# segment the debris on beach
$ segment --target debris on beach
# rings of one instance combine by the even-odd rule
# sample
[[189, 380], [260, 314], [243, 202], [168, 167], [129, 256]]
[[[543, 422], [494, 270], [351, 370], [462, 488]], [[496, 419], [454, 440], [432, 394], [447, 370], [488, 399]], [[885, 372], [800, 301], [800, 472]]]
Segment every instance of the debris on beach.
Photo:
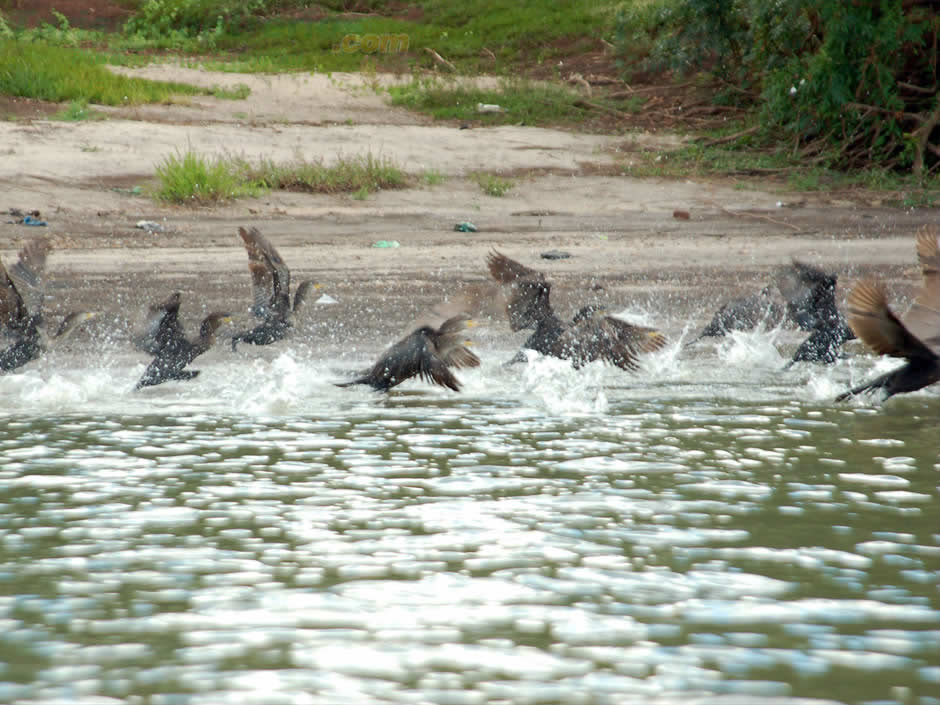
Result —
[[455, 224], [454, 231], [461, 232], [477, 232], [477, 228], [472, 222], [466, 221]]
[[135, 225], [136, 228], [144, 230], [151, 234], [156, 233], [161, 233], [166, 232], [166, 228], [161, 224], [154, 221], [146, 220], [139, 220]]
[[567, 259], [572, 256], [569, 252], [558, 250], [552, 250], [544, 252], [540, 254], [541, 258], [549, 260], [556, 260]]

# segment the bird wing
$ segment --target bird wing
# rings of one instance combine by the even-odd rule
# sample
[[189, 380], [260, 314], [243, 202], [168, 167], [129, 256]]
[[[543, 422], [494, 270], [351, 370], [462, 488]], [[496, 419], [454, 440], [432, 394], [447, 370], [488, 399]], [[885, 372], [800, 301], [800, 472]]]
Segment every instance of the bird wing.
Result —
[[448, 367], [462, 368], [477, 367], [481, 364], [479, 358], [463, 344], [463, 334], [470, 319], [469, 315], [465, 313], [459, 313], [444, 321], [432, 336], [436, 355]]
[[0, 263], [0, 323], [18, 331], [25, 329], [29, 316], [41, 316], [44, 287], [44, 279], [47, 256], [51, 246], [46, 237], [28, 242], [20, 251], [17, 263], [7, 270]]
[[273, 245], [255, 227], [247, 228], [240, 227], [239, 232], [249, 257], [249, 268], [252, 280], [253, 303], [250, 311], [259, 317], [265, 318], [276, 312], [288, 312], [290, 308], [289, 294], [290, 276], [287, 266]]
[[925, 344], [911, 333], [889, 308], [884, 287], [879, 283], [868, 281], [858, 283], [848, 298], [849, 324], [856, 335], [872, 349], [875, 353], [910, 359], [915, 358], [932, 358], [936, 357]]
[[445, 363], [436, 353], [425, 329], [418, 329], [399, 341], [385, 352], [366, 375], [355, 381], [371, 385], [378, 389], [386, 390], [418, 375], [423, 379], [456, 391], [460, 389], [458, 382]]
[[133, 338], [134, 345], [140, 350], [152, 355], [159, 355], [172, 344], [185, 339], [184, 333], [178, 315], [181, 299], [180, 293], [176, 292], [163, 302], [150, 306], [143, 331]]
[[562, 333], [552, 346], [552, 354], [571, 360], [576, 367], [598, 359], [606, 361], [628, 371], [638, 370], [637, 360], [638, 354], [656, 351], [667, 343], [665, 336], [656, 329], [634, 325], [612, 316], [587, 318], [576, 325], [571, 326]]
[[298, 311], [299, 307], [305, 303], [311, 289], [315, 289], [320, 286], [312, 280], [304, 280], [297, 286], [294, 297], [292, 310], [295, 312]]
[[542, 318], [552, 313], [549, 300], [550, 285], [542, 273], [524, 266], [494, 250], [487, 255], [487, 264], [492, 277], [509, 290], [506, 310], [512, 331], [522, 330]]
[[938, 237], [940, 237], [940, 229], [933, 225], [922, 227], [917, 235], [916, 243], [918, 258], [922, 269], [923, 285], [909, 310], [904, 317], [904, 323], [910, 331], [932, 349], [940, 353], [940, 250], [938, 250]]
[[24, 322], [28, 315], [21, 297], [7, 271], [0, 260], [0, 331], [7, 329], [18, 331], [24, 327]]
[[789, 266], [779, 268], [775, 274], [775, 283], [787, 303], [788, 312], [800, 327], [805, 330], [813, 330], [822, 323], [830, 324], [838, 315], [835, 299], [836, 276], [821, 269], [793, 259]]

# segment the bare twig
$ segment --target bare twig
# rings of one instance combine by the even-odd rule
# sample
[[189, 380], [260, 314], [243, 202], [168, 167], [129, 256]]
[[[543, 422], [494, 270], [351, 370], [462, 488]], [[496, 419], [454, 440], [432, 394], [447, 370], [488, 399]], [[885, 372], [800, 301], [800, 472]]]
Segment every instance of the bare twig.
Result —
[[742, 211], [733, 211], [728, 209], [713, 201], [705, 201], [716, 207], [726, 214], [735, 217], [749, 217], [763, 220], [789, 228], [800, 233], [801, 228], [789, 223], [775, 219], [769, 216]]
[[629, 119], [633, 116], [629, 114], [606, 106], [591, 102], [582, 99], [578, 99], [572, 104], [576, 107], [604, 112], [625, 119]]
[[497, 60], [495, 54], [490, 50], [486, 47], [481, 48], [481, 52], [488, 56], [491, 60], [495, 61]]
[[910, 134], [915, 140], [915, 145], [916, 149], [912, 166], [912, 172], [916, 175], [922, 175], [924, 164], [924, 152], [930, 146], [929, 141], [931, 133], [940, 121], [940, 91], [935, 95], [935, 106], [933, 112], [926, 116], [918, 127]]
[[457, 70], [456, 66], [445, 59], [438, 53], [429, 47], [425, 47], [425, 51], [429, 53], [436, 62], [444, 66], [456, 74]]
[[735, 141], [742, 137], [756, 133], [760, 128], [760, 126], [754, 126], [744, 130], [718, 138], [701, 143], [705, 147], [710, 147]]

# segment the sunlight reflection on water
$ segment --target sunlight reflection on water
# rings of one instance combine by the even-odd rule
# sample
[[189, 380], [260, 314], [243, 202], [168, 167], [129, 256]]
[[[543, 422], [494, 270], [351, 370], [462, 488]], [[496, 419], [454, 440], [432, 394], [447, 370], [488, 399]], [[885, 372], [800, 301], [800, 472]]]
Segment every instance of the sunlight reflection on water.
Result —
[[836, 406], [831, 396], [881, 363], [846, 361], [827, 369], [801, 365], [785, 373], [766, 336], [735, 336], [696, 357], [680, 359], [678, 345], [653, 356], [636, 377], [594, 364], [579, 372], [556, 360], [537, 359], [518, 369], [491, 363], [462, 375], [464, 394], [409, 384], [387, 396], [332, 385], [348, 374], [347, 363], [312, 361], [288, 351], [232, 363], [221, 350], [207, 354], [198, 380], [131, 393], [143, 365], [117, 359], [100, 368], [37, 365], [0, 380], [5, 405], [0, 468], [0, 701], [99, 703], [467, 703], [780, 702], [938, 703], [940, 623], [936, 392], [927, 390], [879, 407], [869, 399]]

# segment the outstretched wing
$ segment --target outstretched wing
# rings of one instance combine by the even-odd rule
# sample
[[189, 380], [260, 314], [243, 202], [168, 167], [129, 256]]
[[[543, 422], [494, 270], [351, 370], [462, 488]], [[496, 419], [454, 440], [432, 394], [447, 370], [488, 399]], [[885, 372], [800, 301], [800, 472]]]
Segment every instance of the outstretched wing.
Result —
[[178, 317], [181, 300], [180, 292], [175, 292], [167, 300], [149, 307], [147, 317], [143, 331], [133, 337], [133, 343], [139, 350], [155, 356], [160, 354], [170, 346], [178, 343], [184, 339], [184, 333]]
[[637, 359], [640, 354], [653, 352], [662, 348], [667, 341], [664, 335], [656, 329], [634, 325], [612, 316], [588, 318], [568, 328], [556, 341], [552, 347], [552, 355], [571, 360], [576, 368], [595, 360], [604, 360], [630, 372], [638, 369]]
[[436, 340], [435, 344], [437, 355], [446, 366], [459, 369], [464, 368], [477, 367], [481, 364], [479, 358], [470, 350], [464, 344], [463, 334], [470, 320], [470, 316], [465, 313], [460, 313], [444, 321], [435, 334]]
[[427, 333], [428, 329], [423, 328], [413, 332], [387, 350], [364, 376], [342, 386], [353, 384], [367, 384], [376, 389], [385, 391], [412, 377], [418, 376], [425, 380], [456, 391], [460, 391], [460, 385], [445, 363], [436, 353]]
[[794, 259], [790, 266], [779, 268], [775, 276], [775, 283], [786, 301], [788, 311], [792, 319], [804, 330], [812, 330], [822, 325], [833, 325], [839, 316], [835, 299], [836, 275]]
[[240, 227], [239, 232], [247, 252], [252, 283], [253, 302], [251, 310], [257, 317], [266, 318], [272, 314], [284, 315], [290, 311], [289, 289], [290, 285], [290, 273], [282, 258], [272, 244], [255, 227], [247, 228]]
[[549, 300], [550, 285], [542, 273], [524, 266], [494, 250], [487, 255], [487, 264], [492, 277], [508, 290], [506, 310], [512, 331], [517, 331], [528, 327], [542, 318], [552, 313]]
[[856, 285], [848, 299], [848, 322], [854, 333], [876, 353], [910, 359], [932, 359], [936, 357], [924, 343], [910, 332], [889, 308], [884, 288], [881, 284], [869, 281], [863, 281]]
[[917, 252], [923, 275], [923, 285], [914, 302], [904, 318], [904, 323], [911, 332], [933, 350], [940, 352], [940, 250], [938, 250], [938, 237], [940, 237], [940, 229], [933, 225], [922, 227], [917, 234], [916, 243]]
[[16, 332], [23, 332], [26, 328], [30, 316], [41, 316], [44, 287], [44, 279], [47, 256], [51, 247], [47, 238], [39, 238], [26, 244], [19, 253], [19, 260], [7, 271], [0, 262], [0, 328], [7, 327]]

